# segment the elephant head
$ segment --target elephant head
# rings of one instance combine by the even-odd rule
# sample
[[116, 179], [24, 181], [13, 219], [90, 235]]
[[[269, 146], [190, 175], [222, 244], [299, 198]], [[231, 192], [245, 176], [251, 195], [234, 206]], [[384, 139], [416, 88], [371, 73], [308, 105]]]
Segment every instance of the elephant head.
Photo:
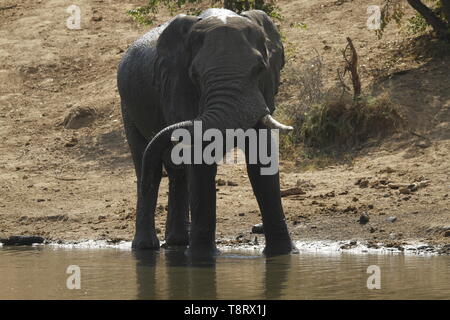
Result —
[[142, 191], [148, 190], [150, 180], [149, 176], [160, 159], [161, 155], [170, 145], [171, 137], [174, 130], [180, 128], [192, 130], [194, 121], [201, 121], [203, 129], [215, 128], [220, 130], [241, 128], [245, 130], [254, 127], [260, 122], [265, 127], [287, 131], [293, 128], [281, 124], [271, 117], [275, 108], [274, 99], [279, 83], [280, 71], [284, 65], [284, 51], [279, 34], [274, 24], [263, 11], [248, 11], [239, 15], [227, 10], [219, 9], [209, 9], [198, 17], [179, 15], [170, 22], [160, 35], [156, 46], [157, 56], [154, 67], [156, 78], [154, 85], [159, 90], [165, 119], [170, 125], [159, 132], [148, 145], [144, 154], [142, 176]]

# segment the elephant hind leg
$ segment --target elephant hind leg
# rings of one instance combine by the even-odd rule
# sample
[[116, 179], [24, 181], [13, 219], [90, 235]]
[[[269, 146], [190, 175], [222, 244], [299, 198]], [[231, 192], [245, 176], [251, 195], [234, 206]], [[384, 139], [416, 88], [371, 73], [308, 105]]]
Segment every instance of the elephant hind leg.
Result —
[[159, 241], [156, 234], [155, 223], [155, 212], [157, 201], [159, 185], [162, 174], [162, 162], [159, 166], [153, 178], [154, 180], [152, 185], [154, 186], [144, 197], [140, 191], [140, 186], [142, 162], [142, 157], [148, 141], [139, 131], [127, 113], [126, 107], [122, 101], [122, 113], [125, 131], [127, 139], [133, 160], [137, 179], [137, 194], [136, 217], [136, 229], [132, 247], [138, 249], [159, 249]]
[[172, 168], [168, 165], [165, 165], [169, 179], [169, 189], [168, 212], [166, 223], [165, 237], [167, 246], [187, 246], [189, 243], [189, 235], [188, 231], [189, 225], [189, 200], [187, 182], [185, 171], [184, 169], [178, 169]]

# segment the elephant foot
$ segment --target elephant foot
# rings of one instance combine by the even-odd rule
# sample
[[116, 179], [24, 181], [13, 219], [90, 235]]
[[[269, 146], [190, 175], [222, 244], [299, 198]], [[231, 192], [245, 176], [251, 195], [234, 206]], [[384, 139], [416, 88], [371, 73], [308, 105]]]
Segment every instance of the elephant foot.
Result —
[[189, 237], [187, 232], [183, 233], [172, 233], [167, 236], [166, 241], [164, 245], [164, 247], [179, 247], [188, 246], [189, 244]]
[[294, 245], [292, 241], [282, 241], [284, 242], [272, 243], [266, 244], [265, 249], [264, 247], [263, 253], [266, 257], [270, 257], [282, 255], [293, 254], [298, 254], [299, 252], [295, 245]]
[[190, 245], [186, 251], [186, 255], [190, 257], [195, 259], [204, 258], [215, 257], [219, 255], [220, 253], [215, 244], [209, 245], [204, 245], [196, 244], [194, 245]]
[[160, 246], [159, 239], [155, 236], [149, 236], [141, 237], [136, 235], [132, 243], [132, 248], [135, 249], [142, 249], [159, 250]]

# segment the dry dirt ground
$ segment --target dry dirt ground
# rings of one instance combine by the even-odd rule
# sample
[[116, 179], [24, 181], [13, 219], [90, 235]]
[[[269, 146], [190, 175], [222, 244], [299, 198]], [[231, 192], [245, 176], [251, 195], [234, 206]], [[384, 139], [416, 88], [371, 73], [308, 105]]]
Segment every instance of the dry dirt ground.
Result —
[[[131, 240], [134, 232], [135, 198], [135, 176], [123, 132], [115, 79], [117, 65], [123, 53], [131, 43], [149, 28], [137, 25], [124, 13], [145, 1], [74, 0], [2, 0], [0, 12], [0, 238], [15, 235], [39, 235], [54, 241], [78, 241], [88, 239]], [[395, 26], [390, 26], [381, 41], [366, 26], [367, 6], [380, 1], [299, 1], [279, 1], [284, 17], [280, 23], [284, 34], [288, 60], [279, 97], [279, 102], [295, 104], [297, 100], [296, 85], [292, 75], [299, 66], [313, 56], [315, 48], [323, 57], [327, 84], [336, 83], [336, 69], [342, 61], [341, 50], [346, 44], [345, 36], [350, 36], [357, 45], [364, 88], [366, 92], [387, 92], [405, 111], [414, 134], [402, 132], [381, 143], [370, 144], [349, 156], [349, 160], [330, 166], [299, 166], [299, 161], [283, 161], [281, 169], [282, 190], [299, 186], [300, 194], [283, 197], [288, 225], [295, 240], [356, 240], [397, 245], [413, 239], [438, 244], [450, 244], [450, 160], [450, 69], [447, 57], [434, 57], [425, 50], [414, 52], [415, 45], [419, 40], [400, 35]], [[255, 235], [251, 233], [252, 225], [260, 222], [259, 212], [243, 165], [219, 167], [218, 178], [230, 183], [218, 187], [217, 237], [219, 241], [236, 243], [254, 241]], [[167, 178], [163, 178], [156, 219], [159, 232], [163, 239], [167, 199]], [[67, 7], [72, 4], [80, 5], [82, 15], [81, 30], [66, 29]], [[94, 111], [77, 130], [77, 122], [64, 126], [64, 118], [79, 108], [90, 108]], [[307, 29], [290, 27], [292, 23], [306, 23]], [[361, 216], [370, 218], [366, 224], [359, 223]], [[159, 23], [169, 16], [162, 14]]]

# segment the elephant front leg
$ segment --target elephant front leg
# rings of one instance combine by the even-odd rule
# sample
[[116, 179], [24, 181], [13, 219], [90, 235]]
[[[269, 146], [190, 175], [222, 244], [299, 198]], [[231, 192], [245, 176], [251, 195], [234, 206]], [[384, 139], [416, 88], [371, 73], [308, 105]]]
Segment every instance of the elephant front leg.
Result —
[[[280, 189], [279, 174], [278, 167], [273, 170], [267, 170], [267, 168], [273, 166], [274, 162], [267, 165], [262, 165], [259, 157], [257, 161], [250, 161], [249, 149], [247, 144], [246, 152], [247, 172], [261, 212], [264, 232], [266, 241], [264, 252], [267, 256], [286, 254], [298, 251], [297, 250], [290, 237], [287, 226], [281, 200]], [[267, 150], [275, 150], [270, 147], [269, 143], [275, 143], [269, 133], [268, 146]], [[257, 145], [260, 145], [260, 140]]]
[[193, 256], [209, 256], [218, 254], [215, 242], [216, 220], [216, 193], [215, 178], [217, 170], [217, 165], [194, 165], [187, 165], [188, 180], [189, 182], [189, 198], [191, 214], [191, 224], [189, 246], [187, 253]]
[[168, 212], [166, 223], [166, 228], [165, 237], [167, 246], [188, 246], [189, 242], [188, 225], [189, 227], [189, 205], [187, 181], [186, 177], [185, 170], [171, 168], [167, 166], [166, 168], [169, 179], [169, 189]]
[[279, 174], [271, 175], [262, 175], [260, 170], [262, 166], [258, 164], [248, 164], [247, 169], [248, 175], [261, 212], [264, 232], [266, 241], [266, 246], [264, 250], [264, 253], [269, 256], [292, 253], [291, 252], [297, 250], [291, 240], [286, 223], [281, 201], [279, 181]]
[[157, 173], [154, 179], [152, 186], [149, 191], [144, 194], [140, 193], [140, 184], [138, 178], [138, 194], [136, 218], [136, 229], [135, 236], [132, 243], [132, 248], [137, 249], [159, 249], [160, 244], [156, 234], [155, 221], [155, 211], [157, 203], [159, 185], [161, 178], [161, 167], [160, 170], [156, 170]]

